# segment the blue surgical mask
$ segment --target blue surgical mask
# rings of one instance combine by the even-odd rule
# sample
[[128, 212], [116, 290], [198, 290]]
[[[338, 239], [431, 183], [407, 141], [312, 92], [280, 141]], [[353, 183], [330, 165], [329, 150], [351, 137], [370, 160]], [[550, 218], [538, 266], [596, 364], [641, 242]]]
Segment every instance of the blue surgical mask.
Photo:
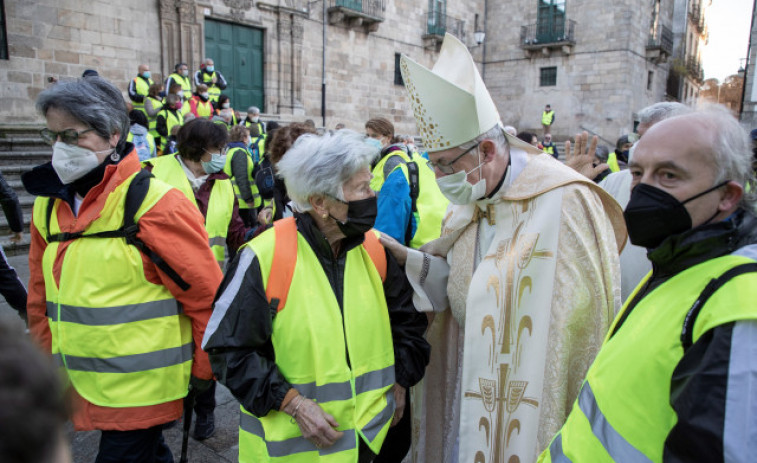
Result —
[[219, 172], [224, 168], [226, 160], [226, 156], [218, 153], [213, 153], [211, 156], [211, 160], [207, 162], [201, 161], [202, 168], [206, 173], [211, 174]]
[[151, 75], [150, 71], [144, 71], [142, 75], [145, 79], [149, 79]]
[[206, 66], [206, 70], [211, 73], [214, 72], [214, 66]]
[[373, 147], [374, 147], [380, 151], [383, 147], [382, 143], [377, 139], [370, 137], [366, 137], [365, 142]]

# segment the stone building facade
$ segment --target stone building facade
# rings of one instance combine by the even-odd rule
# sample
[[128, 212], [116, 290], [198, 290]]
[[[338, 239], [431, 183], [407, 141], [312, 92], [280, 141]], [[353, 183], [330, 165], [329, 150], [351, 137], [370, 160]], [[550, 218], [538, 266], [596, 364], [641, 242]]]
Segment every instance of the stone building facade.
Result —
[[740, 121], [745, 128], [750, 131], [757, 128], [757, 28], [757, 0], [755, 0], [752, 11], [752, 18], [748, 52], [747, 59], [745, 66], [745, 77], [741, 117]]
[[[108, 0], [2, 0], [9, 59], [0, 59], [0, 124], [39, 122], [33, 102], [50, 77], [73, 79], [92, 67], [125, 91], [140, 63], [149, 63], [153, 76], [165, 79], [179, 60], [187, 62], [191, 71], [197, 70], [208, 49], [219, 50], [214, 62], [233, 87], [246, 77], [237, 67], [248, 59], [236, 57], [235, 34], [250, 31], [262, 38], [253, 56], [262, 57], [254, 72], [259, 75], [260, 105], [265, 115], [287, 121], [310, 119], [330, 129], [339, 122], [360, 131], [368, 117], [385, 116], [394, 122], [398, 132], [417, 132], [397, 67], [398, 55], [404, 53], [428, 67], [434, 63], [444, 31], [455, 34], [469, 46], [505, 122], [524, 130], [540, 128], [540, 114], [548, 102], [558, 113], [552, 131], [559, 140], [584, 129], [600, 136], [605, 144], [634, 129], [634, 111], [667, 97], [668, 72], [671, 66], [674, 7], [680, 0], [581, 0], [201, 0], [131, 0], [125, 3]], [[476, 44], [476, 31], [486, 32], [484, 43]], [[243, 111], [246, 106], [232, 97], [232, 104]]]

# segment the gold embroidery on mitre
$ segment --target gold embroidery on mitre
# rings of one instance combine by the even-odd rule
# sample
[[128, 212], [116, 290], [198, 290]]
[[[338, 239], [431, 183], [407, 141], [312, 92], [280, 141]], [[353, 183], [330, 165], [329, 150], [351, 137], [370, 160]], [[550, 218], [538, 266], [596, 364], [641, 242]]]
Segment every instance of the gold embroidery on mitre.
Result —
[[419, 133], [427, 150], [434, 150], [450, 146], [450, 142], [444, 139], [443, 134], [439, 133], [439, 124], [436, 124], [433, 118], [429, 115], [415, 86], [406, 61], [402, 59], [401, 64], [401, 70], [406, 88], [410, 96], [410, 100]]

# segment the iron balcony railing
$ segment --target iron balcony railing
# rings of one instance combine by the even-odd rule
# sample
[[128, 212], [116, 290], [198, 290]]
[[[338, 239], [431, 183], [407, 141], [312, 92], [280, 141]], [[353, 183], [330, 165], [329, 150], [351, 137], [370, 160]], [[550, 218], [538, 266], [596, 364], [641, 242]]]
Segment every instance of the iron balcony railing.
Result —
[[360, 16], [368, 16], [384, 20], [385, 0], [329, 0], [330, 6], [331, 8], [335, 8], [349, 10], [360, 14]]
[[526, 47], [533, 46], [541, 46], [551, 44], [575, 43], [574, 33], [575, 29], [575, 21], [564, 19], [563, 20], [545, 21], [534, 24], [521, 26], [521, 45]]
[[668, 54], [668, 55], [672, 54], [673, 48], [673, 34], [671, 29], [661, 24], [658, 24], [650, 35], [648, 40], [647, 49], [658, 49]]
[[696, 57], [688, 57], [686, 60], [686, 68], [688, 72], [691, 77], [697, 80], [702, 81], [704, 76], [702, 65]]
[[432, 36], [444, 36], [447, 32], [459, 38], [463, 39], [464, 21], [447, 15], [444, 13], [431, 11], [427, 13], [426, 34]]

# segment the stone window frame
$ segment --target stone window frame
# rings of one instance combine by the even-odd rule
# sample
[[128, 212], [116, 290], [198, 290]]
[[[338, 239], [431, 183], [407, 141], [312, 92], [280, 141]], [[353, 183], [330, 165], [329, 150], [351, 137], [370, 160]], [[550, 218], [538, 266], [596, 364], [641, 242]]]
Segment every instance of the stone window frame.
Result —
[[542, 87], [557, 86], [557, 67], [555, 66], [540, 67], [540, 79], [539, 86]]
[[394, 81], [394, 85], [404, 86], [404, 81], [401, 72], [400, 61], [401, 63], [401, 53], [395, 53], [395, 58]]

